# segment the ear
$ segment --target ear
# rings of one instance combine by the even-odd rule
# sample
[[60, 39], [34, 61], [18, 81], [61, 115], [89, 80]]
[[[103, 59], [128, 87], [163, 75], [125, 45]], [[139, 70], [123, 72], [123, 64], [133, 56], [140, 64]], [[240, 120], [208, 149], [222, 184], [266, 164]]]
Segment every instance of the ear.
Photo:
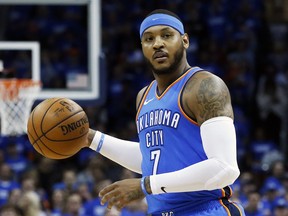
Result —
[[185, 49], [187, 49], [189, 46], [189, 37], [187, 33], [186, 32], [183, 36], [182, 34], [182, 42]]

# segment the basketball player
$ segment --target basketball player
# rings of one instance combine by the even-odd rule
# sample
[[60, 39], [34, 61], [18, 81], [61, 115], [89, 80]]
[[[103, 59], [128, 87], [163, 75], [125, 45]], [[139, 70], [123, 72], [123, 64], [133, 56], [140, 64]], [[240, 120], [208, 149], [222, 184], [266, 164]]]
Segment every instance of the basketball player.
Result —
[[128, 179], [116, 182], [104, 188], [99, 194], [102, 199], [102, 204], [107, 203], [108, 208], [116, 207], [120, 209], [132, 201], [146, 197], [148, 205], [148, 213], [152, 215], [170, 216], [174, 215], [189, 216], [227, 215], [236, 216], [245, 215], [242, 207], [228, 200], [233, 193], [230, 186], [240, 174], [236, 158], [236, 139], [230, 95], [226, 86], [222, 80], [213, 74], [198, 67], [192, 67], [187, 63], [186, 52], [189, 46], [189, 39], [178, 16], [171, 12], [160, 9], [152, 12], [143, 21], [140, 28], [140, 35], [143, 53], [153, 73], [155, 79], [151, 84], [140, 91], [137, 97], [137, 111], [136, 122], [140, 143], [121, 140], [103, 133], [90, 129], [87, 146], [108, 158], [133, 171], [142, 174], [142, 179]]

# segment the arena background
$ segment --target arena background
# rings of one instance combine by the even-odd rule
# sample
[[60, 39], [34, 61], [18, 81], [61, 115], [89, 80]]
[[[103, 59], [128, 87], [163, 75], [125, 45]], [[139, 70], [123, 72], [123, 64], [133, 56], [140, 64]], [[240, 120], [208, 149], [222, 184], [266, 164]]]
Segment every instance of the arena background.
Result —
[[[199, 66], [220, 76], [226, 83], [230, 91], [235, 114], [235, 123], [237, 134], [238, 159], [241, 175], [233, 186], [234, 192], [233, 199], [241, 202], [246, 209], [246, 215], [288, 215], [288, 185], [287, 152], [288, 112], [287, 102], [288, 72], [288, 0], [250, 0], [229, 1], [225, 0], [170, 0], [133, 0], [112, 1], [82, 0], [43, 1], [0, 0], [0, 62], [2, 78], [24, 78], [41, 80], [43, 88], [33, 106], [48, 97], [60, 95], [74, 99], [82, 105], [90, 120], [91, 127], [124, 139], [137, 140], [134, 118], [136, 113], [134, 104], [137, 92], [152, 80], [152, 74], [146, 66], [141, 51], [138, 28], [145, 15], [156, 8], [165, 8], [178, 14], [183, 21], [186, 31], [190, 36], [190, 46], [188, 50], [188, 59], [190, 64]], [[0, 136], [0, 205], [2, 210], [8, 206], [28, 211], [22, 204], [24, 195], [35, 198], [27, 198], [37, 210], [37, 202], [39, 198], [39, 212], [34, 215], [74, 215], [101, 215], [145, 215], [145, 202], [136, 203], [126, 208], [121, 212], [107, 212], [99, 203], [97, 192], [101, 186], [120, 179], [138, 175], [119, 166], [88, 149], [84, 149], [71, 158], [59, 161], [50, 160], [37, 154], [29, 143], [25, 134], [18, 136]], [[31, 42], [39, 44], [38, 69], [33, 70], [33, 50], [22, 45]], [[22, 41], [19, 49], [6, 48], [8, 43], [15, 43]]]

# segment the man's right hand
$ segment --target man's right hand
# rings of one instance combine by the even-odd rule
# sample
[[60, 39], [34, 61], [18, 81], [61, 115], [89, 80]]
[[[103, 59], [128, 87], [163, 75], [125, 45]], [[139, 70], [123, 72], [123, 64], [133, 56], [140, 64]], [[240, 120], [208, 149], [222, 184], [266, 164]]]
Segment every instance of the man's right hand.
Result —
[[132, 179], [127, 179], [119, 181], [116, 182], [106, 187], [100, 191], [99, 195], [101, 198], [101, 205], [103, 205], [107, 202], [108, 203], [107, 208], [110, 209], [114, 206], [119, 210], [120, 210], [127, 205], [132, 202], [141, 199], [143, 199], [145, 196], [141, 188], [141, 179], [139, 178], [134, 178]]
[[86, 142], [81, 145], [83, 145], [82, 148], [86, 147], [90, 147], [92, 141], [96, 133], [96, 131], [90, 128], [88, 134], [87, 132], [87, 137]]

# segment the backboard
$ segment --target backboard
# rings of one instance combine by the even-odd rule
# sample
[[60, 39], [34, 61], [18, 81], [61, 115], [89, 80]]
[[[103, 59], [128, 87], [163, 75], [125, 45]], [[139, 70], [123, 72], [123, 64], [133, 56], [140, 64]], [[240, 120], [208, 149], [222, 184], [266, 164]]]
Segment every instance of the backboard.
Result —
[[[41, 100], [53, 97], [66, 97], [71, 99], [88, 101], [101, 99], [100, 46], [101, 41], [100, 22], [101, 4], [99, 0], [26, 0], [0, 0], [1, 13], [5, 14], [6, 28], [4, 35], [5, 40], [0, 42], [0, 59], [4, 67], [15, 67], [22, 63], [21, 71], [29, 71], [26, 77], [21, 77], [43, 82], [43, 87], [38, 95], [37, 99]], [[30, 59], [25, 68], [22, 59], [15, 63], [6, 60], [16, 57], [21, 56], [25, 59]], [[20, 27], [18, 33], [13, 26], [13, 25]], [[26, 26], [21, 29], [24, 24]]]

